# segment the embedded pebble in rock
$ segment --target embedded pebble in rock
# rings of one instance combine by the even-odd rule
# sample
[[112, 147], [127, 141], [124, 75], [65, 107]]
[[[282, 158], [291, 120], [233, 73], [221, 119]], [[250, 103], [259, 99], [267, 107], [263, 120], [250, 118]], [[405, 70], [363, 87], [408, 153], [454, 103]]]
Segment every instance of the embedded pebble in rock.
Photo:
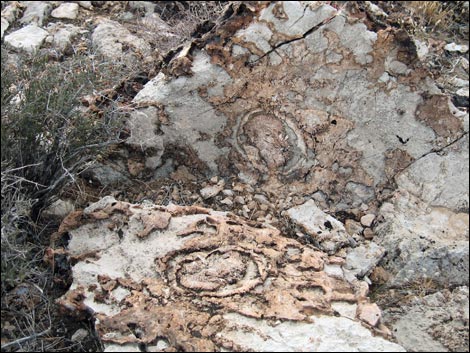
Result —
[[368, 214], [363, 216], [362, 215], [360, 222], [361, 220], [361, 224], [366, 227], [371, 227], [372, 224], [375, 219], [375, 215], [373, 214]]
[[5, 43], [11, 47], [18, 50], [23, 50], [31, 54], [35, 53], [40, 47], [48, 35], [48, 32], [34, 24], [31, 24], [20, 29], [5, 36], [4, 39]]
[[77, 18], [79, 10], [79, 4], [75, 3], [62, 3], [55, 9], [51, 12], [51, 16], [55, 18], [62, 19], [72, 19], [72, 20]]
[[[65, 219], [55, 237], [68, 233], [70, 237], [67, 253], [78, 261], [72, 267], [73, 282], [69, 290], [58, 302], [66, 313], [77, 315], [82, 310], [94, 312], [97, 332], [107, 351], [129, 350], [134, 344], [147, 351], [158, 345], [157, 341], [162, 340], [166, 349], [189, 351], [251, 350], [262, 351], [322, 351], [326, 350], [355, 351], [402, 352], [403, 348], [387, 339], [387, 329], [371, 317], [372, 307], [365, 293], [366, 283], [354, 278], [349, 280], [340, 273], [331, 276], [325, 269], [331, 262], [324, 252], [284, 236], [277, 228], [251, 225], [246, 221], [233, 215], [200, 207], [170, 205], [166, 207], [152, 204], [128, 204], [108, 196], [82, 211], [74, 212]], [[128, 329], [133, 326], [140, 328], [138, 337]], [[335, 316], [336, 310], [347, 313], [348, 317]], [[345, 309], [349, 306], [358, 308], [357, 313]], [[193, 328], [181, 331], [181, 326]], [[147, 229], [145, 236], [141, 235], [143, 229]]]

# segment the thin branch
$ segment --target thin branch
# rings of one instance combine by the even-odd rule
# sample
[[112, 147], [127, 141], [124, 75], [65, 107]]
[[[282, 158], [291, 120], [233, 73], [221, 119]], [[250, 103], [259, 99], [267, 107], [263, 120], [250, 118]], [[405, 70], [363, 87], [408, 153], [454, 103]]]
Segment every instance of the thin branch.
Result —
[[32, 335], [18, 339], [0, 346], [2, 351], [5, 349], [14, 345], [20, 345], [20, 344], [30, 340], [33, 339], [43, 336], [51, 332], [51, 328], [49, 328], [44, 331], [39, 333], [36, 333]]

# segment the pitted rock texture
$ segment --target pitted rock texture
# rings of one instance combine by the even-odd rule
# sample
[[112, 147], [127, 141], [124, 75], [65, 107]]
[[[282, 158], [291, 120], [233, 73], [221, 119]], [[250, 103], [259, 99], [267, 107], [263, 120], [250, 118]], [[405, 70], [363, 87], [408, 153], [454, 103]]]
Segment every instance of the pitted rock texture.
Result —
[[403, 351], [401, 347], [375, 334], [388, 335], [389, 331], [382, 325], [378, 308], [372, 313], [374, 320], [369, 317], [371, 304], [367, 296], [367, 283], [354, 279], [347, 281], [342, 271], [344, 259], [328, 255], [284, 236], [277, 229], [248, 222], [229, 214], [196, 207], [141, 205], [120, 202], [111, 197], [106, 197], [83, 211], [74, 212], [64, 220], [58, 235], [68, 232], [71, 238], [67, 252], [76, 263], [73, 267], [73, 284], [69, 291], [58, 303], [72, 315], [88, 309], [98, 318], [96, 329], [110, 351], [120, 346], [123, 350], [133, 344], [143, 344], [148, 348], [166, 343], [171, 349], [189, 351], [237, 350], [318, 351], [338, 347], [342, 350]]

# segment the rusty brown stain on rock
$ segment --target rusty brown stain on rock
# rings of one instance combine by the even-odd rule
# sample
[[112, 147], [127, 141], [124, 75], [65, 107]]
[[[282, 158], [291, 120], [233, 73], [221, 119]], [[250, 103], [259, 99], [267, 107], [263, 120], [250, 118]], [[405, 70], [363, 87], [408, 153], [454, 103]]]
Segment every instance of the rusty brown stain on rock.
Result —
[[439, 136], [446, 138], [448, 137], [453, 138], [459, 137], [463, 130], [462, 123], [459, 119], [452, 114], [449, 107], [450, 98], [442, 95], [432, 95], [424, 98], [424, 102], [418, 106], [416, 114], [417, 118], [425, 124], [431, 127], [435, 132]]
[[153, 211], [155, 212], [149, 212], [149, 214], [141, 214], [140, 218], [144, 226], [144, 228], [141, 232], [137, 233], [137, 237], [143, 238], [149, 235], [152, 231], [157, 230], [162, 230], [167, 227], [169, 223], [171, 218], [171, 213], [166, 212]]
[[412, 163], [415, 159], [411, 156], [404, 150], [400, 149], [395, 149], [385, 153], [385, 171], [387, 178], [391, 179], [392, 178], [402, 171]]

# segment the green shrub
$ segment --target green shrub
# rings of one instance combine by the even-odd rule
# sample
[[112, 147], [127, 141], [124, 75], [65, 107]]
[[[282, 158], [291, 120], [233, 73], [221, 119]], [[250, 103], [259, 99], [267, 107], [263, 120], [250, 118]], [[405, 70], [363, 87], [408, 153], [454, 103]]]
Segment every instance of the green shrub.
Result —
[[80, 101], [83, 96], [97, 90], [111, 78], [114, 77], [113, 68], [95, 64], [89, 57], [76, 56], [65, 62], [50, 61], [40, 57], [31, 58], [25, 62], [14, 65], [8, 63], [6, 53], [2, 50], [1, 88], [2, 92], [1, 156], [2, 166], [2, 174], [14, 170], [13, 175], [23, 180], [24, 192], [41, 204], [67, 182], [74, 180], [74, 174], [88, 162], [92, 161], [98, 150], [111, 143], [117, 142], [120, 124], [113, 102], [109, 102], [108, 109], [103, 115], [93, 114], [84, 111]]

